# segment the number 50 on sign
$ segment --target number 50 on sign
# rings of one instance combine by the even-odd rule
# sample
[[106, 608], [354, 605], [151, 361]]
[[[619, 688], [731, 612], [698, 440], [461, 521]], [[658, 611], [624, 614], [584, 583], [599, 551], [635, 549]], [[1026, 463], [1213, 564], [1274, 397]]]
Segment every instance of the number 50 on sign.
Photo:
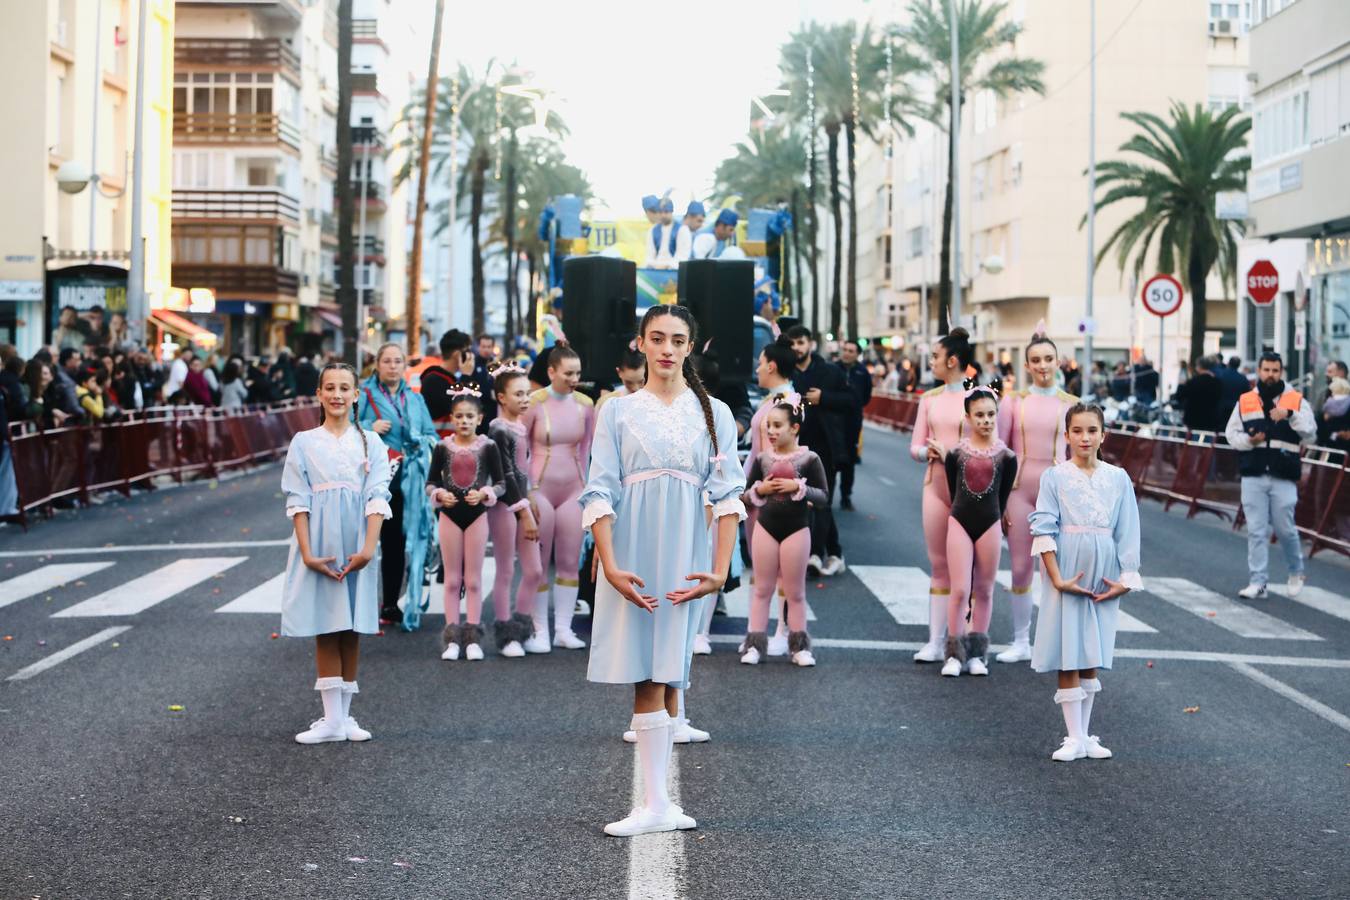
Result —
[[1180, 308], [1184, 295], [1183, 287], [1176, 278], [1165, 274], [1158, 274], [1149, 279], [1144, 285], [1142, 291], [1142, 301], [1147, 310], [1158, 317], [1170, 316]]

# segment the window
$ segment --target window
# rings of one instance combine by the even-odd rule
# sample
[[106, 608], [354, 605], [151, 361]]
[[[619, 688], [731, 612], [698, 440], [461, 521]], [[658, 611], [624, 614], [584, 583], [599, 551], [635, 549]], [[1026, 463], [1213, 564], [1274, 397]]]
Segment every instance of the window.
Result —
[[892, 250], [892, 243], [890, 235], [886, 235], [878, 240], [878, 252], [881, 263], [881, 280], [885, 283], [889, 283], [892, 278], [892, 262], [891, 258]]
[[972, 190], [972, 201], [982, 201], [985, 197], [988, 171], [988, 167], [987, 163], [983, 161], [975, 164], [972, 168], [971, 180]]
[[1263, 102], [1257, 109], [1253, 124], [1255, 153], [1254, 162], [1259, 163], [1301, 150], [1309, 144], [1309, 92], [1307, 88], [1300, 88], [1271, 100]]
[[242, 115], [247, 116], [269, 114], [274, 111], [273, 78], [272, 73], [227, 72], [223, 73], [180, 73], [175, 75], [173, 94], [174, 112], [180, 114]]
[[906, 259], [914, 259], [923, 255], [925, 246], [927, 242], [927, 228], [922, 226], [907, 231], [906, 234]]
[[1009, 157], [1009, 175], [1008, 179], [1010, 187], [1016, 187], [1020, 185], [1022, 180], [1022, 145], [1019, 143], [1015, 143], [1010, 146], [1008, 151]]

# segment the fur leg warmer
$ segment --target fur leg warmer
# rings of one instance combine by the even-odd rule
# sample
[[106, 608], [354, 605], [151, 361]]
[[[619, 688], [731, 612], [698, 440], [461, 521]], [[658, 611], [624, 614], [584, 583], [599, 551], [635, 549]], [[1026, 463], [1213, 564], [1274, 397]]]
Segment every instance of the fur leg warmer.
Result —
[[967, 660], [966, 642], [963, 636], [947, 635], [945, 647], [945, 658], [954, 658], [963, 663]]
[[466, 647], [471, 644], [481, 644], [483, 633], [482, 625], [471, 623], [464, 623], [460, 629], [460, 641], [461, 645]]
[[496, 646], [499, 651], [513, 641], [522, 643], [530, 638], [533, 632], [533, 622], [531, 618], [520, 613], [514, 613], [508, 620], [496, 622], [494, 626], [494, 635]]
[[964, 636], [965, 648], [968, 658], [980, 658], [983, 660], [987, 655], [990, 641], [987, 633], [975, 632], [971, 632]]
[[809, 650], [811, 646], [811, 641], [809, 635], [806, 631], [795, 631], [789, 632], [788, 639], [789, 652], [794, 654], [800, 651]]
[[748, 632], [744, 641], [744, 646], [747, 653], [752, 648], [758, 650], [761, 657], [767, 656], [767, 644], [768, 638], [766, 632]]
[[442, 638], [443, 648], [460, 642], [461, 626], [457, 623], [452, 623], [445, 626], [442, 633]]

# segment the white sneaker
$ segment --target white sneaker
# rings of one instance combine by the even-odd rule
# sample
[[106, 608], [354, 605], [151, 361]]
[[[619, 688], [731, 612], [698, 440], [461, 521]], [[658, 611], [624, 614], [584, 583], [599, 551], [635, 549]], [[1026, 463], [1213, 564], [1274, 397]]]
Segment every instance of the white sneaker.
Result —
[[621, 820], [607, 824], [603, 831], [610, 836], [629, 837], [650, 833], [665, 832], [677, 830], [679, 822], [675, 813], [669, 806], [664, 813], [659, 815], [650, 812], [643, 808], [634, 809], [628, 816]]
[[329, 742], [348, 741], [347, 731], [345, 722], [335, 720], [331, 721], [326, 718], [322, 718], [313, 722], [308, 730], [295, 735], [295, 742], [308, 745]]
[[1087, 753], [1083, 743], [1072, 737], [1065, 737], [1059, 749], [1053, 752], [1051, 758], [1056, 761], [1071, 761], [1087, 757]]
[[1296, 597], [1302, 592], [1307, 577], [1303, 574], [1293, 574], [1289, 576], [1287, 584], [1287, 595], [1291, 598]]
[[973, 676], [987, 676], [989, 672], [987, 665], [981, 657], [972, 657], [967, 661], [966, 671]]
[[694, 639], [693, 646], [693, 655], [712, 655], [712, 648], [708, 636], [701, 634], [697, 634]]
[[588, 601], [581, 599], [577, 599], [574, 608], [574, 616], [590, 616], [592, 611]]
[[823, 563], [818, 555], [813, 554], [808, 557], [808, 563], [807, 570], [809, 575], [816, 576], [822, 575]]
[[757, 648], [751, 647], [741, 656], [740, 661], [742, 664], [753, 665], [759, 664], [761, 660], [760, 652]]
[[786, 634], [780, 635], [776, 634], [769, 637], [767, 642], [766, 655], [770, 657], [779, 657], [788, 655], [788, 639]]
[[1094, 735], [1087, 738], [1085, 746], [1085, 753], [1086, 757], [1094, 759], [1108, 759], [1112, 757], [1112, 751], [1101, 745], [1098, 737]]
[[802, 667], [812, 667], [816, 665], [816, 661], [810, 650], [800, 650], [792, 655], [791, 661], [794, 665]]
[[821, 570], [821, 574], [825, 576], [833, 576], [845, 570], [845, 563], [842, 557], [830, 555], [826, 560], [824, 565]]
[[460, 645], [457, 643], [450, 643], [445, 649], [441, 655], [441, 660], [458, 660], [460, 656]]
[[632, 730], [626, 730], [623, 734], [622, 738], [624, 742], [631, 744], [635, 744], [637, 740], [636, 732]]
[[526, 656], [526, 652], [519, 641], [512, 641], [500, 649], [500, 655], [509, 658], [518, 658]]
[[948, 657], [941, 670], [941, 675], [948, 677], [958, 677], [961, 673], [963, 667], [961, 661], [954, 657]]
[[674, 727], [673, 743], [678, 744], [701, 743], [710, 741], [710, 733], [692, 726], [686, 719]]
[[1266, 599], [1268, 594], [1266, 585], [1252, 583], [1238, 592], [1238, 596], [1243, 599], [1251, 600], [1258, 599]]
[[1031, 648], [1028, 641], [1016, 641], [1008, 647], [1009, 648], [996, 655], [996, 660], [1001, 663], [1013, 663], [1029, 661], [1031, 657]]
[[535, 654], [546, 654], [551, 652], [551, 647], [547, 632], [541, 631], [536, 631], [525, 641], [523, 649], [526, 653]]
[[360, 727], [354, 718], [349, 716], [346, 720], [346, 736], [348, 741], [357, 742], [361, 742], [370, 740], [372, 736], [370, 732]]
[[929, 642], [913, 655], [913, 661], [921, 663], [930, 663], [944, 660], [944, 654], [945, 650], [942, 642]]
[[484, 654], [480, 644], [476, 643], [472, 643], [465, 646], [464, 651], [464, 656], [467, 661], [480, 661], [484, 659]]
[[677, 830], [689, 830], [697, 827], [697, 822], [691, 817], [685, 814], [680, 806], [671, 803], [670, 809], [676, 819], [676, 826]]
[[574, 632], [569, 630], [555, 633], [553, 640], [553, 646], [573, 650], [586, 648], [587, 644], [578, 637]]

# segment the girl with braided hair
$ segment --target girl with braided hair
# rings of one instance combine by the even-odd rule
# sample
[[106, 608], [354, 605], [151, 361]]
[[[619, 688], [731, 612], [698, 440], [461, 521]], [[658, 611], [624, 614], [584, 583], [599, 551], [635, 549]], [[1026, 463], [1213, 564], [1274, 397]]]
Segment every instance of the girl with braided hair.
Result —
[[[685, 307], [656, 305], [645, 314], [639, 332], [639, 347], [647, 360], [648, 380], [643, 390], [608, 401], [601, 412], [592, 448], [589, 478], [581, 497], [584, 525], [592, 531], [599, 563], [588, 677], [593, 682], [634, 684], [633, 725], [645, 789], [644, 803], [623, 819], [605, 826], [607, 835], [625, 836], [695, 827], [695, 822], [670, 801], [667, 780], [680, 692], [688, 683], [700, 599], [715, 594], [726, 581], [738, 523], [744, 519], [744, 475], [735, 459], [736, 425], [728, 406], [708, 396], [689, 359], [696, 337], [694, 320]], [[714, 550], [710, 546], [702, 496], [707, 492], [717, 533]]]
[[348, 364], [327, 364], [320, 373], [318, 394], [324, 415], [320, 426], [296, 434], [289, 446], [281, 483], [294, 532], [284, 580], [281, 632], [287, 636], [316, 638], [317, 690], [321, 695], [324, 715], [294, 739], [301, 744], [369, 740], [372, 735], [349, 716], [351, 697], [357, 691], [358, 635], [378, 633], [378, 567], [368, 568], [377, 555], [382, 522], [391, 516], [389, 483], [391, 478], [388, 454], [380, 437], [359, 427], [357, 374]]

